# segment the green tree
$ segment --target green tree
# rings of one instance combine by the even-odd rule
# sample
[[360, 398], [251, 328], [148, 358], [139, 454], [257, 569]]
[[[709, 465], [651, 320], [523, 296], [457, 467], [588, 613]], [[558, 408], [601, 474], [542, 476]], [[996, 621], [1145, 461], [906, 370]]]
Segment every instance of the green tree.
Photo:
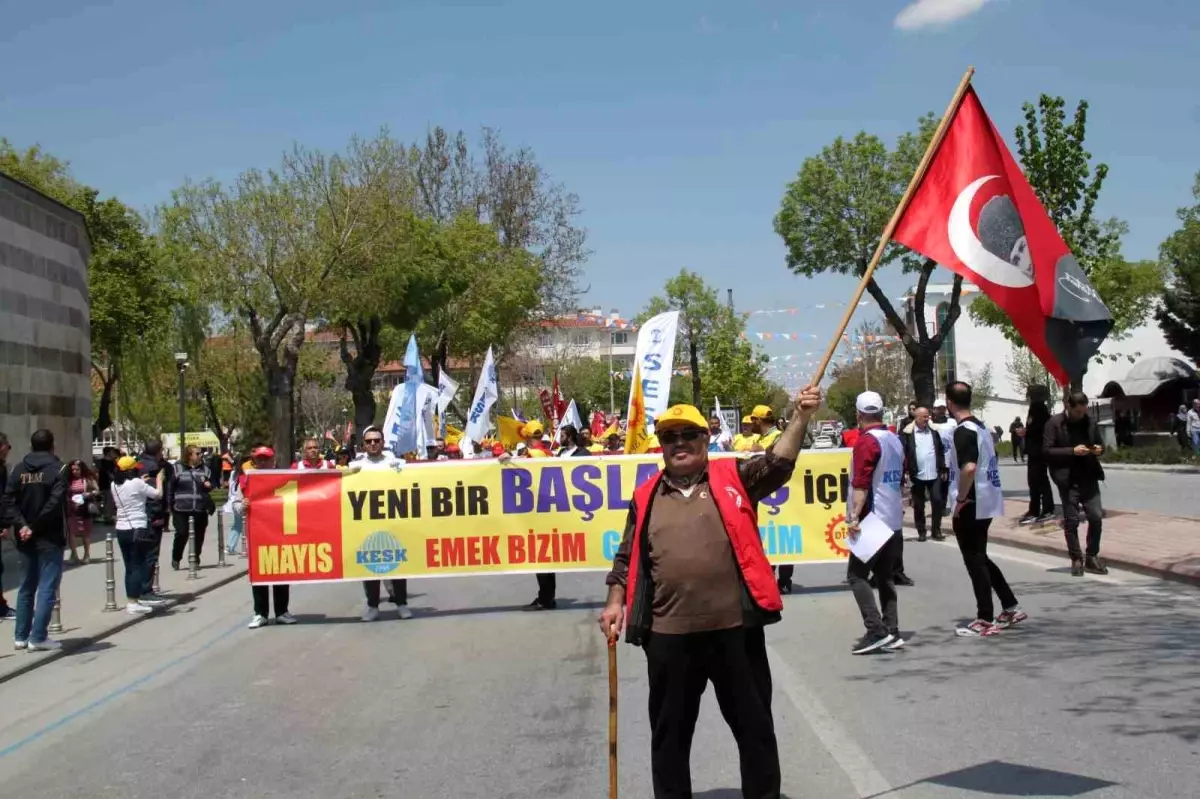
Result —
[[[1120, 254], [1120, 242], [1128, 226], [1117, 218], [1098, 219], [1095, 214], [1097, 201], [1109, 169], [1104, 162], [1091, 167], [1092, 154], [1085, 148], [1088, 102], [1080, 100], [1071, 121], [1067, 122], [1064, 98], [1042, 94], [1036, 107], [1028, 102], [1023, 107], [1026, 122], [1015, 131], [1019, 160], [1033, 189], [1079, 263], [1114, 317], [1111, 339], [1119, 340], [1148, 319], [1160, 291], [1163, 279], [1158, 265], [1151, 262], [1128, 262]], [[984, 296], [972, 302], [970, 312], [979, 322], [997, 328], [1014, 344], [1023, 342], [1008, 316]], [[1071, 387], [1080, 388], [1082, 375]]]
[[909, 357], [894, 337], [886, 333], [885, 323], [880, 320], [866, 320], [861, 323], [849, 337], [849, 344], [843, 348], [844, 355], [833, 363], [830, 373], [833, 379], [825, 393], [827, 408], [849, 426], [855, 423], [855, 402], [859, 394], [867, 390], [878, 392], [882, 397], [887, 408], [897, 411], [906, 406], [909, 399]]
[[[691, 392], [691, 404], [699, 406], [702, 402], [701, 361], [709, 335], [713, 330], [722, 307], [718, 301], [716, 289], [709, 287], [700, 276], [684, 268], [678, 275], [668, 280], [664, 288], [664, 294], [652, 298], [636, 321], [641, 324], [651, 317], [669, 310], [677, 310], [679, 314], [675, 361], [677, 366], [685, 365], [690, 368]], [[686, 359], [686, 363], [681, 365], [681, 355]]]
[[[841, 137], [802, 164], [796, 179], [787, 186], [773, 226], [787, 248], [787, 266], [795, 273], [809, 277], [828, 272], [863, 276], [878, 246], [880, 235], [894, 212], [937, 125], [932, 114], [919, 118], [916, 131], [902, 134], [891, 151], [880, 138], [860, 131], [851, 141]], [[911, 360], [910, 373], [916, 400], [927, 404], [933, 402], [935, 390], [934, 368], [937, 354], [960, 315], [961, 276], [955, 276], [946, 319], [935, 335], [929, 335], [925, 317], [925, 293], [937, 263], [929, 259], [919, 259], [894, 241], [886, 247], [879, 265], [901, 261], [903, 272], [918, 274], [913, 304], [914, 318], [911, 327], [873, 277], [866, 289], [882, 311], [889, 326], [895, 331]]]
[[1160, 259], [1167, 278], [1160, 296], [1161, 303], [1156, 311], [1156, 318], [1169, 344], [1196, 363], [1200, 363], [1200, 172], [1197, 172], [1192, 194], [1197, 204], [1177, 211], [1182, 226], [1164, 241], [1160, 249]]
[[213, 181], [186, 184], [174, 192], [172, 202], [162, 210], [163, 234], [192, 257], [186, 273], [197, 293], [209, 299], [225, 314], [239, 316], [250, 336], [268, 389], [275, 450], [292, 453], [295, 443], [295, 382], [306, 331], [333, 286], [349, 279], [364, 246], [373, 241], [378, 221], [371, 213], [373, 201], [392, 172], [386, 164], [395, 154], [385, 133], [372, 140], [353, 138], [344, 153], [329, 155], [297, 146], [283, 158], [278, 169], [244, 171], [228, 189]]
[[766, 379], [765, 368], [768, 358], [744, 337], [745, 327], [744, 318], [725, 306], [719, 306], [706, 336], [701, 371], [701, 382], [705, 406], [718, 396], [724, 406], [736, 405], [748, 409], [759, 403], [771, 405], [772, 384]]
[[68, 164], [34, 146], [20, 152], [6, 139], [0, 137], [0, 170], [83, 214], [92, 244], [89, 264], [89, 296], [91, 323], [92, 367], [101, 384], [93, 427], [94, 439], [112, 425], [111, 406], [113, 392], [127, 361], [137, 352], [152, 346], [164, 333], [174, 298], [169, 277], [156, 261], [156, 243], [147, 232], [144, 219], [115, 198], [100, 199], [98, 190], [79, 183], [71, 176]]
[[1056, 406], [1059, 395], [1059, 387], [1039, 359], [1026, 347], [1014, 344], [1006, 362], [1007, 373], [1012, 383], [1025, 397], [1029, 396], [1030, 389], [1035, 386], [1044, 387], [1047, 391], [1047, 403], [1052, 407]]

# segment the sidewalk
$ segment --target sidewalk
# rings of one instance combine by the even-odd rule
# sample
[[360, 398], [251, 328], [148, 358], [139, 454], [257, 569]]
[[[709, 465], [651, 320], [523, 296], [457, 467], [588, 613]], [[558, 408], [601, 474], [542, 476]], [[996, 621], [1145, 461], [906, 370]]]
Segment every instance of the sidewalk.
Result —
[[[1106, 510], [1101, 547], [1101, 557], [1109, 565], [1174, 581], [1200, 585], [1200, 520], [1189, 518], [1148, 513]], [[989, 532], [989, 541], [1062, 557], [1066, 566], [1068, 556], [1061, 524], [1021, 527], [1016, 522], [1027, 508], [1026, 502], [1009, 500], [1005, 504], [1005, 518], [994, 521]], [[1086, 539], [1086, 519], [1080, 526], [1081, 545]]]
[[[217, 568], [216, 521], [214, 517], [205, 544], [198, 580], [188, 580], [186, 565], [177, 572], [170, 569], [170, 536], [165, 537], [161, 558], [160, 589], [174, 600], [163, 609], [144, 616], [131, 616], [126, 613], [123, 585], [124, 569], [119, 550], [114, 540], [114, 570], [117, 611], [104, 612], [106, 596], [105, 535], [108, 528], [97, 524], [91, 550], [92, 562], [88, 565], [66, 566], [60, 588], [60, 617], [63, 629], [61, 633], [51, 633], [50, 637], [62, 641], [63, 649], [51, 652], [30, 652], [13, 650], [12, 644], [13, 622], [0, 622], [0, 684], [50, 661], [69, 654], [141, 621], [161, 616], [164, 611], [217, 588], [243, 578], [247, 573], [247, 560], [239, 556], [226, 556], [227, 568]], [[15, 549], [9, 541], [3, 544], [5, 596], [11, 606], [16, 604], [15, 586], [19, 573]], [[230, 520], [226, 517], [226, 531]]]

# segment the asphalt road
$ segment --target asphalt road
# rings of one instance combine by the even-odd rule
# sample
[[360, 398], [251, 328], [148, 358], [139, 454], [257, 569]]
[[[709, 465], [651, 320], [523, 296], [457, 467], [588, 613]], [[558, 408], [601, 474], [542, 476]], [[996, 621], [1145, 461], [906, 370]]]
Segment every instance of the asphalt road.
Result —
[[[1102, 497], [1105, 507], [1117, 510], [1148, 512], [1179, 516], [1200, 518], [1200, 474], [1122, 470], [1111, 468], [1106, 471], [1107, 480], [1102, 485]], [[1001, 459], [1001, 478], [1005, 496], [1011, 499], [1028, 500], [1028, 486], [1025, 466], [1012, 464]], [[1055, 488], [1055, 503], [1059, 502], [1058, 492]]]
[[[351, 584], [295, 588], [292, 608], [304, 624], [246, 631], [250, 594], [245, 585], [232, 585], [0, 686], [0, 782], [5, 796], [196, 798], [228, 797], [587, 798], [606, 796], [607, 689], [605, 648], [594, 620], [602, 590], [599, 574], [559, 577], [566, 609], [533, 615], [516, 610], [535, 592], [532, 576], [413, 581], [415, 619], [401, 623], [388, 607], [379, 623], [360, 623], [360, 590]], [[908, 543], [907, 566], [919, 585], [901, 592], [901, 625], [913, 638], [907, 652], [863, 658], [847, 653], [861, 629], [854, 604], [835, 566], [804, 567], [797, 572], [806, 589], [788, 598], [784, 622], [768, 630], [786, 797], [890, 797], [1083, 796], [1099, 799], [1193, 796], [1200, 773], [1200, 591], [1116, 571], [1108, 578], [1071, 579], [1060, 560], [997, 548], [1003, 566], [1032, 618], [995, 639], [957, 639], [951, 628], [973, 612], [968, 583], [954, 544]], [[620, 645], [622, 797], [650, 796], [644, 660], [639, 650]], [[710, 693], [705, 699], [693, 753], [694, 784], [699, 798], [739, 797], [736, 751]]]

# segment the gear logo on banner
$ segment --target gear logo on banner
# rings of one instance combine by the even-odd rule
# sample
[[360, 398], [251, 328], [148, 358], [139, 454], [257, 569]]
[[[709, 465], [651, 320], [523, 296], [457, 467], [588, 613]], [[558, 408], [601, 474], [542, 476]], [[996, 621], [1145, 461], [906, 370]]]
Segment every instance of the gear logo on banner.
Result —
[[840, 557], [849, 557], [850, 553], [849, 549], [844, 546], [840, 543], [846, 539], [847, 533], [844, 514], [838, 514], [831, 519], [826, 529], [825, 539], [830, 549]]
[[356, 564], [363, 566], [373, 573], [381, 575], [389, 574], [399, 568], [400, 564], [407, 562], [407, 551], [393, 535], [384, 531], [371, 533], [356, 551]]

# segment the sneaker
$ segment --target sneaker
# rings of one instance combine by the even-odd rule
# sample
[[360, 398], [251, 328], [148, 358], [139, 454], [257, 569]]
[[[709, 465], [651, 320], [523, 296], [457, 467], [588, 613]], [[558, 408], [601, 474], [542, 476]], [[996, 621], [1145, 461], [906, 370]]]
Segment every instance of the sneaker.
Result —
[[961, 637], [987, 637], [996, 635], [1000, 632], [1000, 628], [993, 623], [988, 621], [977, 619], [969, 624], [965, 627], [956, 628], [956, 634]]
[[894, 585], [910, 587], [915, 586], [915, 581], [902, 572], [901, 574], [895, 576], [893, 581]]
[[367, 622], [373, 622], [379, 618], [379, 611], [377, 607], [367, 606], [362, 615], [362, 621]]
[[398, 605], [398, 613], [401, 620], [411, 619], [413, 617], [413, 613], [409, 607], [406, 604]]
[[852, 655], [865, 655], [880, 650], [893, 640], [892, 634], [884, 634], [866, 633], [852, 649]]
[[252, 618], [248, 625], [248, 629], [257, 629], [265, 626], [268, 622], [267, 618], [263, 615], [256, 614]]
[[1106, 575], [1109, 573], [1107, 567], [1098, 556], [1092, 555], [1086, 557], [1084, 563], [1084, 568], [1086, 572], [1099, 575]]
[[163, 597], [153, 594], [149, 594], [138, 599], [138, 603], [149, 608], [160, 607], [166, 604], [167, 600]]
[[1025, 514], [1018, 519], [1018, 524], [1023, 526], [1032, 524], [1036, 522], [1040, 517], [1032, 514]]
[[1084, 560], [1077, 558], [1072, 558], [1071, 575], [1074, 577], [1080, 577], [1084, 576]]
[[28, 642], [24, 640], [14, 640], [14, 650], [23, 650], [27, 648]]
[[16, 618], [16, 614], [15, 610], [10, 607], [5, 607], [0, 613], [0, 621], [7, 620], [13, 620]]
[[891, 633], [892, 640], [883, 646], [882, 649], [886, 651], [896, 651], [903, 648], [907, 642], [901, 637], [899, 630], [893, 630]]
[[133, 616], [145, 615], [152, 612], [153, 608], [138, 602], [131, 602], [126, 605], [126, 613]]
[[1036, 517], [1033, 523], [1040, 524], [1050, 523], [1057, 520], [1057, 514], [1054, 512], [1049, 512]]
[[290, 625], [295, 624], [299, 621], [293, 615], [288, 612], [286, 612], [276, 616], [275, 622], [282, 625]]
[[1017, 605], [1012, 608], [1003, 610], [996, 618], [994, 625], [1002, 629], [1005, 629], [1014, 626], [1028, 618], [1028, 614]]
[[62, 643], [58, 641], [49, 639], [39, 642], [28, 641], [27, 649], [31, 651], [54, 651], [62, 649]]

